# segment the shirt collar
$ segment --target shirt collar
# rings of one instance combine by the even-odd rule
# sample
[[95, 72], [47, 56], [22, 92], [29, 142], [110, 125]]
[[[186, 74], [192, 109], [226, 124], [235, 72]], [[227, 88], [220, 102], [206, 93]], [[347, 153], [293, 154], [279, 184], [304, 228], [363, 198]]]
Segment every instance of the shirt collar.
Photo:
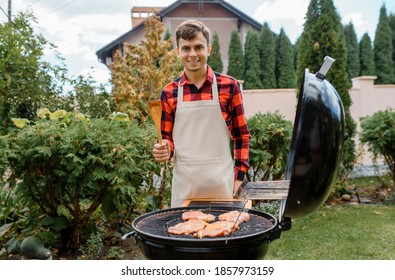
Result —
[[[213, 79], [215, 74], [211, 67], [208, 64], [207, 66], [207, 74], [205, 82], [209, 82], [211, 84], [213, 83]], [[181, 76], [180, 85], [183, 86], [186, 84], [192, 84], [187, 78], [187, 77], [184, 71], [183, 71]]]

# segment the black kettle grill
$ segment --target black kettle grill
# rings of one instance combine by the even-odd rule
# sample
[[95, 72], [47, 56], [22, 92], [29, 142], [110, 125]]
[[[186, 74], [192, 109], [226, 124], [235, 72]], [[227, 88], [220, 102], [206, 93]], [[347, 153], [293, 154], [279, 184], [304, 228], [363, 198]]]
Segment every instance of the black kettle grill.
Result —
[[[286, 181], [272, 181], [273, 185], [280, 185], [282, 195], [277, 196], [281, 202], [278, 218], [258, 210], [240, 208], [235, 204], [228, 206], [213, 203], [189, 206], [156, 211], [140, 216], [132, 222], [133, 231], [125, 235], [123, 239], [133, 237], [145, 256], [150, 259], [262, 259], [265, 255], [271, 242], [280, 237], [282, 231], [290, 229], [291, 219], [308, 215], [320, 207], [327, 199], [335, 182], [343, 150], [344, 134], [344, 110], [340, 97], [334, 88], [325, 78], [326, 74], [335, 60], [327, 56], [320, 70], [315, 74], [311, 74], [306, 68], [298, 100], [291, 145], [287, 164]], [[240, 229], [225, 237], [207, 237], [200, 239], [185, 235], [172, 235], [167, 233], [167, 228], [183, 221], [181, 217], [182, 213], [192, 210], [199, 210], [216, 216], [234, 209], [245, 211], [249, 213], [251, 217], [248, 222], [241, 224]], [[268, 182], [250, 182], [245, 186], [244, 191], [248, 199], [257, 199], [257, 195], [264, 200]]]

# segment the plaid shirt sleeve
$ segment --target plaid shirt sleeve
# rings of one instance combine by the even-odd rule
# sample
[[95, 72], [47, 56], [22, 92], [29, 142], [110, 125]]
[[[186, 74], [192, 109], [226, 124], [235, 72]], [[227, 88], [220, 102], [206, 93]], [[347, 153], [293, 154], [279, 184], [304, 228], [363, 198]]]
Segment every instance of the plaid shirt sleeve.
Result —
[[[248, 129], [244, 110], [242, 93], [241, 93], [239, 84], [236, 80], [232, 79], [228, 82], [223, 84], [220, 78], [219, 80], [220, 88], [220, 96], [223, 91], [229, 91], [229, 97], [227, 110], [221, 109], [231, 134], [233, 140], [234, 146], [235, 174], [235, 179], [243, 181], [249, 168], [249, 164], [248, 160], [249, 156], [249, 142], [251, 137]], [[230, 90], [226, 89], [228, 84]], [[225, 76], [225, 80], [230, 78]]]
[[162, 106], [161, 127], [162, 137], [168, 141], [170, 145], [171, 153], [171, 158], [174, 154], [174, 144], [172, 134], [174, 123], [175, 117], [176, 103], [178, 87], [178, 80], [175, 81], [169, 84], [162, 89], [161, 96]]
[[[222, 114], [232, 138], [234, 145], [235, 175], [235, 179], [243, 181], [248, 170], [249, 166], [248, 160], [249, 154], [249, 148], [250, 134], [247, 125], [244, 111], [242, 94], [240, 90], [239, 83], [232, 77], [222, 74], [216, 73], [218, 88], [220, 104]], [[175, 118], [175, 114], [177, 102], [178, 83], [182, 77], [170, 83], [163, 88], [161, 93], [162, 107], [162, 113], [161, 128], [163, 138], [169, 141], [171, 150], [171, 157], [174, 153], [174, 144], [172, 136], [173, 127]], [[197, 96], [202, 100], [212, 98], [212, 96], [205, 94], [194, 95], [193, 99], [190, 97], [191, 93], [189, 89], [189, 85], [184, 85], [184, 100], [197, 100]], [[203, 92], [211, 91], [211, 83], [206, 82], [208, 89], [202, 89]], [[210, 68], [208, 76], [215, 74]], [[212, 78], [208, 79], [212, 81]]]

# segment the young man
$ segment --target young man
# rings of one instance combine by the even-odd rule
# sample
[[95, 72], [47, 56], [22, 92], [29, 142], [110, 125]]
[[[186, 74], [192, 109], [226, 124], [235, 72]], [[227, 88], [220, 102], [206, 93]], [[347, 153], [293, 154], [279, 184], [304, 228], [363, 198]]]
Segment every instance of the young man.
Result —
[[[165, 162], [174, 156], [174, 163], [171, 207], [179, 207], [187, 198], [232, 198], [242, 182], [248, 169], [249, 142], [250, 136], [245, 119], [242, 96], [238, 82], [232, 77], [214, 72], [206, 63], [211, 50], [210, 40], [210, 30], [201, 22], [194, 20], [187, 20], [176, 29], [176, 52], [184, 67], [182, 75], [178, 78], [164, 87], [161, 93], [162, 107], [162, 115], [161, 128], [164, 141], [154, 145], [153, 154], [157, 162]], [[230, 136], [234, 142], [234, 165], [230, 149]]]

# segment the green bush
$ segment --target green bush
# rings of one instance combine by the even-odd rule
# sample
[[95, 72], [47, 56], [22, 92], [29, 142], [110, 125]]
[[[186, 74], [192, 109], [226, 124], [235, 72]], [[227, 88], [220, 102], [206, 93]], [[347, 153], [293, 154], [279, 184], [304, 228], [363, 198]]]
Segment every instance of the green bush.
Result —
[[369, 150], [374, 156], [374, 158], [381, 156], [383, 157], [390, 170], [393, 181], [395, 182], [395, 111], [391, 109], [388, 109], [383, 111], [379, 111], [375, 113], [371, 116], [365, 117], [361, 119], [361, 129], [360, 138], [361, 142], [367, 144]]
[[250, 154], [249, 158], [250, 166], [250, 171], [247, 175], [249, 181], [279, 180], [285, 175], [287, 160], [292, 134], [292, 123], [286, 120], [277, 112], [263, 114], [259, 113], [251, 117], [247, 121], [251, 136], [250, 145]]
[[1, 186], [3, 175], [8, 165], [7, 160], [8, 146], [5, 137], [1, 136], [0, 137], [0, 186]]
[[17, 124], [23, 127], [15, 133], [8, 135], [8, 143], [10, 148], [9, 163], [12, 174], [11, 182], [19, 182], [15, 185], [18, 194], [28, 203], [33, 203], [38, 206], [44, 217], [42, 223], [60, 231], [64, 250], [77, 250], [82, 242], [82, 232], [96, 211], [100, 209], [107, 215], [120, 210], [121, 205], [127, 205], [129, 211], [135, 211], [137, 198], [146, 186], [153, 186], [153, 173], [159, 174], [159, 167], [152, 159], [151, 151], [155, 133], [152, 126], [141, 128], [134, 122], [127, 120], [119, 121], [116, 116], [111, 119], [86, 119], [82, 114], [70, 113], [59, 111], [52, 113], [46, 110], [40, 112], [40, 118], [32, 125], [23, 125], [20, 120], [13, 120]]

